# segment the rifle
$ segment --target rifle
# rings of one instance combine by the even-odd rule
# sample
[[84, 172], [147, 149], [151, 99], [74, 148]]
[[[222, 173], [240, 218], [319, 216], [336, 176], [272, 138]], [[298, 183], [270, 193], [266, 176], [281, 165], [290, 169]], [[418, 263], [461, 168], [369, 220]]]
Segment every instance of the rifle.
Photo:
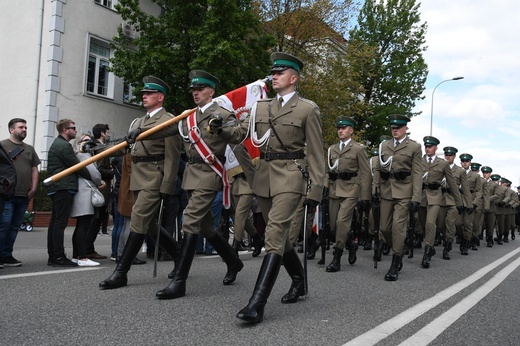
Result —
[[[372, 199], [372, 204], [371, 206], [373, 215], [374, 229], [375, 233], [374, 242], [374, 250], [375, 252], [379, 251], [379, 244], [380, 240], [379, 239], [380, 217], [380, 197], [378, 191], [376, 187], [376, 191]], [[375, 254], [374, 257], [374, 268], [377, 268], [377, 258]]]
[[409, 249], [409, 253], [408, 258], [413, 258], [414, 254], [415, 233], [415, 220], [414, 213], [411, 209], [409, 212], [409, 217], [407, 230], [407, 234], [405, 242], [407, 245]]
[[324, 189], [322, 201], [321, 206], [321, 211], [322, 227], [319, 233], [319, 238], [321, 249], [321, 258], [318, 262], [319, 265], [324, 265], [325, 263], [326, 251], [328, 247], [328, 243], [330, 238], [330, 227], [329, 206], [328, 189]]
[[[72, 166], [45, 179], [43, 183], [46, 185], [50, 184], [52, 182], [56, 182], [64, 177], [76, 172], [82, 169], [92, 163], [109, 156], [128, 146], [128, 142], [124, 141], [123, 142], [108, 148], [98, 154], [91, 157]], [[188, 117], [191, 114], [197, 110], [197, 108], [193, 108], [185, 111], [179, 115], [172, 118], [160, 124], [141, 133], [136, 139], [138, 141], [142, 140], [150, 135], [178, 122], [183, 119]]]

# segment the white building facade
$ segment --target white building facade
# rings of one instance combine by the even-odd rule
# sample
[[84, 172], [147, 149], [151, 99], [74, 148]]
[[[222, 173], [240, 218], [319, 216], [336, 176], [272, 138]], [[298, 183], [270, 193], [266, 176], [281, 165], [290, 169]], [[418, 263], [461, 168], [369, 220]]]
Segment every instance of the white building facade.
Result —
[[[25, 142], [34, 146], [42, 160], [42, 169], [46, 168], [47, 151], [57, 135], [56, 124], [59, 119], [69, 118], [75, 122], [79, 134], [91, 131], [93, 126], [99, 123], [108, 124], [113, 138], [119, 138], [125, 135], [132, 120], [143, 115], [142, 107], [129, 102], [132, 90], [123, 80], [108, 72], [109, 60], [113, 53], [110, 43], [122, 21], [113, 8], [118, 0], [18, 0], [2, 7], [0, 15], [0, 67], [4, 81], [0, 85], [0, 94], [4, 100], [0, 117], [0, 138], [9, 137], [7, 125], [10, 119], [17, 117], [27, 119], [28, 133]], [[160, 15], [160, 8], [149, 0], [141, 0], [141, 7], [149, 13]], [[129, 36], [133, 34], [131, 30], [127, 30]]]

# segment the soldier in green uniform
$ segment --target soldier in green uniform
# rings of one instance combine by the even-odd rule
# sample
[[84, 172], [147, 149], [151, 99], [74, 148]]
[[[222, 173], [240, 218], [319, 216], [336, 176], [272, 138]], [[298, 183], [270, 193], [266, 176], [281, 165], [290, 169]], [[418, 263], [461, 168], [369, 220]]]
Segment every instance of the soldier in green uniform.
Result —
[[327, 272], [336, 272], [340, 270], [341, 264], [341, 258], [344, 248], [348, 246], [350, 264], [355, 264], [357, 257], [358, 244], [354, 243], [353, 234], [349, 235], [355, 208], [359, 201], [364, 212], [368, 214], [371, 187], [370, 172], [367, 155], [364, 146], [351, 138], [354, 131], [355, 122], [351, 117], [340, 116], [335, 119], [338, 131], [339, 143], [334, 144], [328, 148], [328, 155], [327, 159], [329, 167], [328, 179], [330, 224], [332, 232], [334, 232], [336, 241], [334, 248], [333, 260], [326, 269]]
[[381, 201], [381, 233], [384, 243], [391, 244], [393, 251], [392, 262], [389, 270], [385, 276], [386, 281], [397, 281], [398, 273], [402, 266], [402, 258], [408, 220], [410, 213], [415, 213], [419, 210], [421, 198], [423, 169], [421, 148], [420, 144], [408, 138], [407, 134], [409, 118], [403, 115], [390, 115], [388, 118], [392, 132], [393, 140], [386, 141], [381, 144], [379, 152], [381, 181], [380, 185]]
[[508, 243], [509, 241], [509, 233], [514, 223], [514, 209], [517, 205], [517, 199], [516, 201], [517, 195], [510, 187], [512, 183], [507, 178], [503, 177], [501, 179], [501, 184], [507, 188], [506, 192], [506, 196], [509, 200], [504, 207], [504, 230], [502, 240], [503, 242]]
[[486, 181], [485, 185], [483, 189], [487, 196], [484, 200], [483, 215], [484, 213], [484, 220], [486, 227], [486, 239], [487, 247], [492, 247], [494, 243], [493, 239], [493, 235], [496, 221], [496, 202], [499, 201], [500, 196], [499, 195], [498, 186], [496, 182], [500, 179], [500, 176], [496, 174], [492, 175], [492, 168], [488, 166], [483, 166], [481, 169], [483, 176]]
[[[507, 187], [501, 184], [501, 179], [505, 179], [499, 175], [497, 180], [495, 181], [497, 185], [497, 192], [498, 198], [496, 201], [496, 222], [497, 234], [496, 241], [498, 245], [503, 245], [503, 238], [505, 231], [505, 224], [506, 206], [510, 201], [510, 197], [507, 192]], [[491, 179], [492, 178], [494, 180], [492, 175]]]
[[213, 101], [215, 90], [219, 82], [218, 78], [203, 70], [192, 70], [189, 75], [191, 81], [190, 88], [197, 110], [186, 118], [181, 120], [176, 126], [170, 126], [163, 134], [179, 135], [183, 138], [187, 161], [183, 177], [182, 188], [187, 193], [188, 203], [183, 213], [183, 223], [182, 227], [184, 235], [181, 251], [175, 270], [170, 276], [172, 280], [168, 286], [156, 293], [157, 299], [174, 299], [185, 295], [187, 277], [194, 257], [198, 234], [201, 233], [223, 259], [227, 266], [227, 271], [223, 280], [223, 285], [229, 285], [234, 282], [239, 271], [243, 268], [243, 264], [238, 255], [220, 233], [214, 231], [214, 216], [211, 211], [213, 200], [219, 191], [224, 191], [224, 202], [230, 197], [227, 193], [227, 177], [224, 165], [226, 148], [228, 143], [210, 129], [210, 125], [212, 121], [222, 124], [236, 121], [235, 114], [222, 107], [218, 103]]
[[[480, 246], [480, 240], [482, 236], [482, 232], [484, 217], [483, 210], [486, 198], [490, 198], [485, 190], [486, 185], [486, 181], [481, 175], [480, 177], [482, 188], [481, 198], [478, 199], [476, 204], [477, 206], [473, 214], [474, 215], [473, 224], [473, 234], [472, 238], [474, 241], [471, 245], [471, 249], [475, 251], [478, 250], [478, 246]], [[480, 168], [482, 166], [480, 163], [472, 162], [471, 165], [471, 170], [477, 174], [479, 174]]]
[[282, 297], [282, 303], [296, 303], [299, 297], [305, 295], [305, 284], [303, 266], [289, 239], [289, 229], [296, 210], [301, 202], [301, 196], [306, 195], [304, 203], [309, 211], [314, 211], [321, 200], [325, 178], [325, 167], [323, 157], [323, 142], [319, 107], [313, 102], [303, 98], [297, 93], [295, 87], [299, 80], [303, 62], [298, 58], [288, 54], [278, 52], [271, 54], [272, 66], [272, 87], [277, 93], [276, 98], [258, 101], [251, 109], [249, 126], [222, 128], [221, 136], [240, 142], [249, 133], [254, 144], [259, 147], [261, 154], [257, 165], [252, 187], [267, 225], [265, 236], [265, 247], [266, 253], [251, 297], [248, 304], [238, 312], [237, 318], [247, 322], [257, 323], [262, 321], [265, 305], [278, 275], [282, 259], [285, 269], [291, 278], [292, 283], [288, 293]]
[[482, 197], [482, 183], [478, 174], [470, 170], [470, 168], [473, 157], [471, 154], [465, 153], [460, 155], [461, 166], [466, 172], [467, 180], [471, 195], [471, 204], [465, 206], [464, 220], [463, 225], [463, 235], [460, 247], [461, 253], [463, 255], [468, 255], [468, 251], [471, 245], [477, 242], [473, 238], [473, 221], [474, 217], [473, 213], [476, 209], [479, 201]]
[[443, 181], [441, 185], [442, 197], [441, 208], [437, 222], [437, 227], [443, 230], [444, 239], [443, 260], [450, 260], [449, 252], [451, 251], [456, 231], [456, 225], [459, 224], [462, 228], [463, 218], [462, 212], [463, 214], [464, 209], [463, 205], [467, 205], [471, 204], [471, 194], [467, 182], [465, 170], [454, 163], [458, 149], [450, 146], [443, 148], [445, 158], [449, 165], [457, 185], [457, 190], [461, 196], [463, 204], [457, 205], [454, 197], [457, 192], [448, 187], [446, 181]]
[[[160, 244], [174, 259], [178, 257], [177, 243], [168, 232], [157, 229], [156, 215], [162, 199], [165, 195], [173, 195], [175, 191], [178, 167], [180, 158], [180, 139], [175, 137], [155, 139], [147, 139], [134, 144], [131, 150], [132, 160], [132, 171], [130, 183], [130, 189], [134, 195], [134, 202], [131, 218], [131, 231], [123, 251], [121, 259], [112, 275], [99, 284], [99, 289], [112, 289], [127, 286], [127, 273], [144, 240], [146, 233], [155, 238], [157, 231], [161, 231]], [[134, 121], [131, 128], [151, 128], [168, 120], [173, 116], [162, 107], [164, 99], [170, 88], [164, 81], [156, 77], [148, 76], [143, 79], [144, 86], [142, 90], [143, 106], [148, 111], [146, 115]]]
[[429, 268], [431, 257], [435, 254], [434, 245], [436, 233], [436, 225], [442, 199], [441, 182], [445, 180], [449, 189], [453, 192], [456, 206], [462, 206], [462, 202], [458, 186], [452, 172], [449, 162], [436, 156], [437, 147], [440, 142], [436, 137], [430, 136], [426, 136], [423, 140], [426, 153], [423, 158], [423, 185], [421, 207], [419, 213], [419, 219], [425, 232], [424, 236], [425, 246], [423, 258], [421, 264], [422, 268]]

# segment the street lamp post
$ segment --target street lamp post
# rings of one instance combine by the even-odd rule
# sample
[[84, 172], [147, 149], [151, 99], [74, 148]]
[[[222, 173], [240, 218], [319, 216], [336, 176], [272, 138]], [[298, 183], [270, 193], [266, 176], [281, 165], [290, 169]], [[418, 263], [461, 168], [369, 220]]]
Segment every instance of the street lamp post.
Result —
[[434, 94], [437, 87], [446, 82], [460, 80], [464, 78], [465, 77], [460, 76], [449, 79], [445, 80], [444, 80], [437, 84], [433, 90], [432, 92], [431, 105], [431, 112], [430, 131], [430, 136], [432, 136], [433, 118], [433, 108]]

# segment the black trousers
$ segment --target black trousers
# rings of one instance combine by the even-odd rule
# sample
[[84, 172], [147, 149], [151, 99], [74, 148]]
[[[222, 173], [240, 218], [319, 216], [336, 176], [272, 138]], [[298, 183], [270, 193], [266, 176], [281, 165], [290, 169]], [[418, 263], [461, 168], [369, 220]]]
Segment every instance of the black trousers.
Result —
[[67, 226], [70, 213], [72, 206], [74, 195], [67, 190], [60, 190], [50, 196], [52, 201], [52, 211], [51, 218], [48, 229], [47, 240], [47, 245], [49, 258], [53, 258], [54, 259], [65, 256], [64, 247], [64, 231]]
[[89, 229], [91, 222], [92, 215], [84, 215], [76, 218], [76, 226], [72, 237], [73, 253], [73, 258], [83, 259], [86, 258], [87, 252], [86, 250], [87, 246], [87, 238]]

